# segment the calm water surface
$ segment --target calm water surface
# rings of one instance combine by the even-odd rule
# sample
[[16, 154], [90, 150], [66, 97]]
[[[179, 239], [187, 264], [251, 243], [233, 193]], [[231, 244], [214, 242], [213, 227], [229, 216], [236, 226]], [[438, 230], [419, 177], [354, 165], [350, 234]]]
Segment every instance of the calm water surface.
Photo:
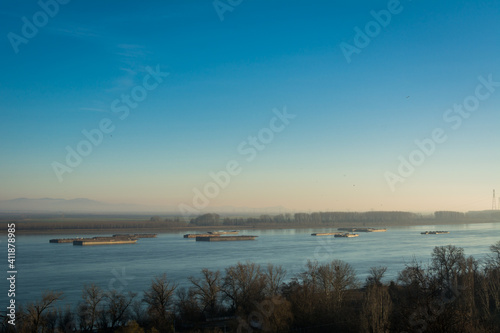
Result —
[[[181, 237], [185, 232], [159, 234], [157, 238], [138, 240], [137, 244], [81, 247], [70, 244], [50, 244], [48, 239], [80, 236], [76, 234], [58, 235], [19, 235], [16, 242], [17, 260], [17, 282], [16, 302], [21, 303], [39, 299], [43, 290], [50, 289], [64, 292], [64, 303], [75, 304], [80, 300], [83, 284], [95, 283], [107, 290], [115, 288], [125, 292], [130, 291], [140, 293], [148, 288], [154, 275], [166, 273], [168, 278], [181, 286], [188, 286], [187, 277], [198, 276], [202, 268], [221, 270], [238, 262], [252, 261], [261, 264], [273, 263], [283, 265], [288, 272], [288, 278], [303, 270], [308, 259], [326, 262], [335, 259], [345, 260], [354, 267], [360, 281], [364, 281], [369, 268], [373, 266], [388, 266], [387, 280], [396, 279], [398, 272], [414, 258], [426, 264], [434, 247], [451, 244], [465, 248], [466, 254], [482, 260], [489, 252], [489, 246], [500, 240], [500, 223], [485, 223], [464, 225], [393, 227], [384, 233], [362, 233], [356, 238], [311, 237], [312, 232], [336, 231], [331, 229], [252, 230], [239, 233], [260, 236], [254, 241], [228, 242], [199, 242]], [[435, 235], [420, 235], [424, 230], [448, 230], [451, 234]], [[3, 280], [2, 290], [8, 290], [7, 281]]]

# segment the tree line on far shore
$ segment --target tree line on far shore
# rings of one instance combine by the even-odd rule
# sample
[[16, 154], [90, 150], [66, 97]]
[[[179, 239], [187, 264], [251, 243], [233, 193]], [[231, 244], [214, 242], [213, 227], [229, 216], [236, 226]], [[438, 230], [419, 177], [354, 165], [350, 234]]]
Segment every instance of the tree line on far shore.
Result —
[[491, 253], [486, 260], [479, 261], [465, 254], [462, 248], [451, 245], [434, 247], [429, 264], [425, 265], [414, 260], [406, 265], [395, 281], [384, 282], [385, 267], [371, 267], [366, 281], [360, 282], [350, 264], [337, 259], [323, 262], [311, 261], [300, 267], [300, 273], [290, 276], [282, 266], [274, 265], [261, 266], [251, 262], [241, 263], [228, 267], [224, 271], [203, 269], [198, 276], [189, 278], [189, 287], [181, 288], [164, 274], [153, 278], [150, 286], [139, 298], [136, 293], [113, 290], [107, 291], [94, 284], [84, 286], [80, 302], [73, 307], [57, 308], [57, 302], [65, 297], [61, 292], [45, 291], [41, 299], [26, 304], [18, 310], [15, 329], [7, 323], [8, 318], [3, 311], [1, 332], [120, 332], [124, 333], [187, 332], [362, 332], [370, 333], [413, 332], [494, 333], [500, 326], [500, 241], [490, 247]]
[[[468, 220], [487, 219], [495, 219], [500, 220], [500, 211], [484, 212], [471, 212], [467, 213], [450, 211], [436, 211], [433, 216], [425, 216], [421, 214], [401, 211], [371, 211], [369, 212], [322, 212], [268, 215], [261, 215], [258, 217], [223, 217], [215, 213], [209, 213], [200, 215], [191, 219], [188, 225], [199, 226], [245, 226], [268, 225], [302, 225], [313, 226], [336, 225], [365, 226], [369, 225], [376, 226], [395, 225], [399, 223], [407, 224], [413, 222], [417, 223], [423, 221], [432, 220], [438, 222], [445, 222], [455, 221], [461, 223]], [[157, 216], [151, 218], [158, 221], [161, 219]]]
[[449, 211], [437, 211], [432, 215], [424, 215], [415, 213], [399, 211], [372, 211], [368, 212], [336, 212], [288, 213], [271, 215], [265, 214], [254, 217], [250, 216], [242, 217], [222, 216], [216, 213], [208, 213], [193, 217], [161, 217], [157, 215], [153, 216], [147, 220], [106, 220], [106, 218], [91, 217], [87, 220], [71, 221], [29, 221], [23, 220], [19, 221], [1, 222], [0, 226], [15, 222], [17, 231], [29, 231], [76, 230], [133, 229], [153, 229], [164, 230], [191, 227], [213, 227], [224, 226], [229, 227], [233, 226], [250, 227], [296, 227], [306, 226], [315, 227], [342, 226], [357, 227], [377, 227], [392, 226], [400, 224], [444, 223], [456, 223], [477, 222], [500, 221], [500, 211], [470, 212], [466, 213]]

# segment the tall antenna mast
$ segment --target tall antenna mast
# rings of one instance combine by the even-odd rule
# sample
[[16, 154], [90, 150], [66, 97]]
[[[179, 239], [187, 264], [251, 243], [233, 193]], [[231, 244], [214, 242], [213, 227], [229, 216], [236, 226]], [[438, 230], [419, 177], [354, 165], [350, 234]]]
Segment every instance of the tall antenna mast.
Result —
[[492, 207], [492, 210], [496, 210], [497, 208], [497, 203], [496, 199], [495, 190], [493, 189]]

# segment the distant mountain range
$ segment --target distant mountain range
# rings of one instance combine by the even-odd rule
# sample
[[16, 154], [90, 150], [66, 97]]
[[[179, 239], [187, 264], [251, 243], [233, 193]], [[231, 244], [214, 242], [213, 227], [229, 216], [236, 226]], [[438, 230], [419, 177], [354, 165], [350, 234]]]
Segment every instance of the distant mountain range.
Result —
[[[52, 213], [56, 212], [73, 213], [135, 213], [158, 214], [165, 213], [176, 214], [180, 211], [174, 206], [152, 206], [128, 204], [113, 204], [84, 198], [70, 199], [38, 198], [40, 199], [19, 198], [8, 200], [0, 200], [0, 212], [19, 213]], [[291, 211], [282, 207], [252, 208], [224, 206], [226, 207], [209, 207], [199, 213], [212, 212], [227, 214], [268, 214], [287, 213]]]

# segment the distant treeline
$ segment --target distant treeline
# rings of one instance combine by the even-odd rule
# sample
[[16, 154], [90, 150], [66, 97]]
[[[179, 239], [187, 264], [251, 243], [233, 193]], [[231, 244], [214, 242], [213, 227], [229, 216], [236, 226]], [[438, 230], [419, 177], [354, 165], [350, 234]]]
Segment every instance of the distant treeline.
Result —
[[445, 333], [495, 333], [500, 326], [500, 241], [490, 247], [491, 253], [487, 260], [479, 261], [465, 254], [463, 248], [451, 245], [435, 247], [427, 266], [415, 261], [408, 263], [395, 280], [388, 282], [383, 278], [387, 267], [366, 267], [367, 278], [360, 282], [351, 264], [331, 257], [321, 263], [314, 261], [296, 264], [296, 274], [290, 274], [281, 266], [270, 264], [263, 266], [250, 262], [238, 263], [223, 270], [203, 269], [198, 276], [189, 277], [186, 288], [178, 288], [178, 281], [170, 281], [165, 274], [154, 277], [143, 277], [152, 280], [149, 288], [139, 297], [136, 293], [117, 290], [91, 284], [84, 286], [80, 302], [61, 308], [56, 306], [64, 296], [61, 292], [45, 291], [40, 299], [18, 306], [14, 326], [7, 323], [13, 318], [5, 313], [5, 308], [0, 311], [0, 332], [118, 332], [127, 333], [180, 332], [214, 333], [219, 332], [351, 332], [373, 333], [410, 332]]
[[245, 218], [237, 217], [222, 217], [218, 214], [214, 213], [203, 214], [190, 220], [190, 225], [197, 226], [244, 226], [267, 225], [294, 225], [298, 226], [303, 225], [312, 226], [339, 225], [348, 224], [352, 226], [385, 225], [395, 225], [399, 223], [407, 224], [413, 222], [417, 223], [424, 220], [457, 221], [462, 222], [466, 220], [489, 219], [496, 219], [500, 221], [500, 211], [474, 212], [467, 213], [448, 211], [436, 211], [433, 216], [424, 216], [421, 214], [399, 211], [371, 211], [369, 212], [323, 212], [267, 215], [261, 215], [258, 217], [249, 217]]
[[[15, 221], [17, 231], [39, 231], [62, 230], [95, 230], [118, 229], [165, 229], [181, 227], [186, 227], [187, 223], [180, 218], [167, 218], [158, 220], [152, 217], [150, 220], [142, 221], [98, 221], [69, 221], [40, 222], [24, 221]], [[6, 225], [7, 221], [0, 224]]]
[[[163, 230], [191, 227], [227, 226], [256, 227], [297, 227], [354, 226], [377, 227], [416, 224], [429, 222], [444, 223], [456, 222], [460, 223], [480, 221], [500, 221], [500, 211], [485, 211], [464, 213], [451, 211], [437, 211], [432, 215], [424, 215], [415, 213], [399, 211], [371, 211], [369, 212], [324, 212], [266, 215], [261, 215], [257, 217], [236, 217], [224, 216], [214, 213], [203, 214], [193, 218], [179, 217], [167, 217], [153, 216], [146, 221], [143, 217], [137, 217], [137, 220], [127, 220], [105, 215], [101, 216], [74, 217], [70, 215], [66, 218], [59, 216], [52, 221], [50, 217], [40, 221], [34, 220], [27, 217], [10, 220], [16, 223], [16, 230], [25, 231], [75, 230], [137, 229], [154, 229]], [[0, 222], [0, 227], [7, 224], [9, 222]], [[2, 227], [0, 232], [6, 229]]]
[[417, 220], [422, 219], [421, 215], [408, 212], [366, 212], [362, 213], [358, 212], [316, 212], [314, 213], [304, 213], [269, 215], [261, 215], [260, 217], [238, 218], [232, 218], [228, 217], [222, 218], [218, 214], [212, 213], [201, 215], [195, 218], [191, 219], [190, 224], [200, 226], [215, 226], [219, 225], [228, 226], [243, 226], [263, 224], [315, 225], [336, 224], [357, 224], [393, 222], [400, 222]]

